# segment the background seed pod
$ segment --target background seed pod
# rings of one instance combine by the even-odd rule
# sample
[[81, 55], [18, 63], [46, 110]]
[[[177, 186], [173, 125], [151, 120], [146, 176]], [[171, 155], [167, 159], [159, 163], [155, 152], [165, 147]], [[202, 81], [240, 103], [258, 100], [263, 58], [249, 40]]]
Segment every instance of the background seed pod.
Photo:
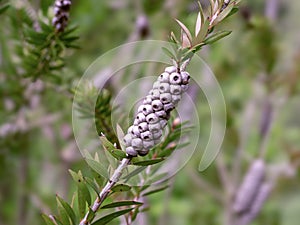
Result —
[[239, 188], [233, 205], [233, 209], [236, 213], [240, 213], [247, 210], [251, 207], [253, 201], [257, 194], [259, 189], [263, 182], [265, 174], [265, 163], [262, 159], [258, 159], [254, 161], [253, 161], [249, 169], [246, 174], [242, 183]]

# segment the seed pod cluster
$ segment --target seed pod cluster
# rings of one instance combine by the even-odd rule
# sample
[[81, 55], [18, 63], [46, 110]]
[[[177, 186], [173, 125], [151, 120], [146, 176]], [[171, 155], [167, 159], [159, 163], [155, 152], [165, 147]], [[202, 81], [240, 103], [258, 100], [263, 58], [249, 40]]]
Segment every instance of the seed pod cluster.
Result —
[[253, 202], [264, 180], [265, 176], [265, 162], [261, 159], [255, 159], [257, 160], [253, 161], [250, 167], [247, 172], [243, 181], [238, 190], [236, 197], [234, 201], [233, 208], [236, 213], [241, 213], [250, 209], [251, 207]]
[[63, 32], [67, 25], [68, 24], [69, 14], [71, 4], [71, 0], [57, 0], [55, 1], [54, 10], [54, 17], [52, 21], [53, 26], [54, 26], [56, 31], [59, 32]]
[[174, 66], [165, 67], [165, 71], [159, 75], [158, 79], [154, 82], [153, 87], [143, 101], [143, 104], [139, 106], [133, 125], [129, 127], [127, 133], [124, 137], [124, 141], [126, 148], [127, 156], [134, 157], [138, 155], [143, 156], [147, 155], [150, 149], [160, 142], [163, 130], [167, 124], [167, 122], [170, 117], [170, 113], [177, 105], [181, 98], [181, 95], [187, 90], [190, 77], [189, 73]]

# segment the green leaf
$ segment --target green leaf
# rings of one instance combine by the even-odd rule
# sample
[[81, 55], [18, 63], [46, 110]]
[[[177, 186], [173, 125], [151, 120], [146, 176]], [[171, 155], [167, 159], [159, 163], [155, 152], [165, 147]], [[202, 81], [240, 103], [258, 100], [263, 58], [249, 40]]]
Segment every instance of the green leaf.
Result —
[[135, 208], [131, 208], [129, 209], [121, 210], [107, 215], [103, 217], [91, 224], [92, 225], [102, 225], [106, 224], [116, 218], [128, 213]]
[[123, 178], [125, 181], [126, 182], [131, 178], [140, 173], [147, 168], [145, 167], [139, 167], [137, 168], [131, 172]]
[[56, 196], [58, 206], [61, 208], [61, 207], [64, 209], [60, 209], [65, 211], [65, 212], [71, 220], [73, 225], [77, 224], [76, 223], [76, 217], [75, 213], [69, 204], [63, 200], [63, 199], [58, 196]]
[[132, 161], [132, 164], [138, 166], [147, 166], [156, 164], [161, 162], [165, 159], [163, 158], [156, 158], [158, 159], [153, 159], [141, 161]]
[[155, 193], [160, 192], [168, 188], [170, 186], [168, 185], [154, 190], [152, 190], [143, 194], [142, 196], [145, 196], [150, 195]]
[[202, 25], [200, 30], [197, 36], [197, 37], [194, 38], [193, 45], [199, 44], [202, 43], [208, 32], [209, 24], [209, 20], [205, 20], [205, 21]]
[[73, 178], [77, 184], [78, 190], [77, 189], [78, 195], [78, 206], [81, 219], [85, 214], [86, 206], [86, 204], [87, 202], [89, 206], [91, 203], [91, 198], [90, 193], [85, 183], [84, 184], [84, 179], [80, 171], [77, 173], [71, 170], [69, 170]]
[[66, 225], [70, 225], [70, 222], [69, 217], [65, 209], [59, 200], [57, 198], [57, 207], [58, 211], [59, 219], [62, 223], [62, 224]]
[[117, 184], [119, 185], [115, 185], [111, 190], [113, 192], [123, 192], [131, 190], [131, 186], [124, 184]]
[[118, 201], [120, 202], [116, 202], [105, 205], [101, 207], [101, 209], [114, 208], [114, 207], [127, 206], [136, 205], [140, 205], [144, 204], [142, 202], [130, 201]]
[[190, 32], [186, 26], [180, 21], [176, 19], [175, 20], [179, 25], [183, 31], [187, 36], [188, 40], [189, 38], [190, 43], [192, 43], [192, 36]]
[[234, 4], [231, 4], [227, 6], [218, 16], [214, 22], [214, 24], [216, 24], [220, 22], [226, 18], [227, 18], [227, 17], [231, 12], [234, 6]]
[[42, 214], [42, 218], [43, 218], [47, 225], [57, 225], [51, 220], [53, 219], [48, 218], [50, 217], [44, 214]]
[[5, 4], [4, 5], [0, 7], [0, 14], [4, 13], [4, 12], [11, 6], [7, 3]]
[[101, 163], [96, 161], [92, 159], [87, 158], [85, 159], [87, 163], [91, 168], [92, 169], [104, 178], [108, 178], [109, 176], [107, 170]]
[[93, 220], [95, 216], [95, 212], [90, 208], [89, 209], [89, 213], [87, 219], [87, 221], [92, 221]]
[[217, 32], [213, 34], [204, 41], [205, 44], [211, 44], [227, 36], [232, 32], [230, 31], [220, 31], [218, 32]]
[[166, 48], [164, 47], [162, 47], [163, 52], [169, 57], [172, 59], [176, 59], [176, 58], [172, 52]]
[[100, 194], [99, 193], [99, 190], [97, 186], [94, 181], [90, 178], [88, 177], [86, 177], [84, 178], [87, 184], [95, 191], [96, 195]]
[[109, 141], [107, 139], [105, 136], [101, 136], [100, 139], [101, 143], [105, 150], [106, 150], [114, 157], [118, 160], [123, 160], [121, 159], [126, 158], [126, 153], [123, 151], [119, 149], [116, 149], [114, 145]]

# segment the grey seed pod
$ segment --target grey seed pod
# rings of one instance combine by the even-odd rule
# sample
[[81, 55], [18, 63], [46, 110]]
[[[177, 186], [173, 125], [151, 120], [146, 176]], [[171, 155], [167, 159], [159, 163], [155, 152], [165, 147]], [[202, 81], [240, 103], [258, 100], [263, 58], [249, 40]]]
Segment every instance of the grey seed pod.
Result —
[[190, 77], [189, 73], [185, 71], [181, 72], [181, 84], [185, 85], [189, 83]]
[[177, 95], [181, 94], [182, 90], [181, 91], [181, 86], [179, 85], [170, 85], [170, 93], [173, 94]]
[[140, 137], [140, 132], [138, 126], [133, 126], [132, 132], [130, 132], [134, 135], [136, 136], [134, 137]]
[[265, 164], [263, 160], [262, 159], [258, 159], [254, 161], [253, 161], [244, 178], [238, 190], [235, 200], [234, 199], [233, 209], [236, 213], [240, 213], [247, 210], [251, 207], [253, 200], [255, 197], [263, 181], [265, 174]]
[[129, 133], [125, 135], [123, 139], [126, 147], [129, 147], [130, 146], [132, 141], [132, 137], [130, 133]]
[[160, 121], [160, 125], [162, 129], [167, 125], [167, 120], [163, 119], [161, 120]]
[[151, 104], [153, 100], [152, 95], [147, 95], [143, 101], [143, 104]]
[[164, 105], [164, 109], [166, 113], [168, 113], [172, 111], [175, 107], [173, 103], [168, 103]]
[[158, 81], [161, 83], [169, 83], [169, 80], [170, 74], [165, 72], [163, 73], [158, 77]]
[[165, 68], [165, 72], [169, 73], [170, 75], [172, 72], [176, 72], [177, 70], [178, 69], [174, 66], [170, 66]]
[[258, 215], [261, 211], [262, 208], [264, 204], [268, 198], [273, 188], [273, 185], [269, 183], [265, 182], [265, 183], [261, 185], [260, 189], [259, 189], [257, 194], [249, 211], [248, 211], [241, 215], [239, 219], [238, 220], [238, 224], [245, 225], [250, 224]]
[[154, 124], [149, 124], [148, 127], [150, 132], [155, 133], [159, 132], [161, 130], [161, 126], [159, 122]]
[[172, 100], [172, 95], [169, 93], [164, 93], [160, 95], [160, 100], [164, 105], [170, 103]]
[[178, 103], [181, 99], [181, 95], [172, 95], [172, 103], [175, 105], [179, 104]]
[[152, 148], [152, 146], [153, 148], [155, 144], [153, 140], [143, 140], [143, 143], [144, 149], [148, 149], [148, 150]]
[[138, 155], [143, 156], [147, 155], [149, 152], [149, 150], [144, 149], [139, 151], [138, 150]]
[[153, 89], [159, 89], [159, 87], [161, 83], [159, 81], [155, 81], [153, 84]]
[[146, 116], [142, 113], [138, 113], [136, 117], [136, 118], [139, 122], [140, 123], [147, 121], [146, 120]]
[[163, 103], [159, 100], [156, 100], [152, 101], [152, 107], [154, 110], [155, 111], [161, 111], [159, 110], [163, 109]]
[[170, 83], [173, 84], [181, 84], [181, 75], [179, 73], [173, 72], [172, 74], [171, 72], [170, 79]]
[[160, 95], [160, 93], [158, 89], [153, 89], [148, 93], [151, 95], [152, 95], [153, 100], [158, 99], [159, 99]]
[[143, 122], [138, 125], [138, 129], [140, 133], [147, 131], [148, 131], [148, 126], [147, 122]]
[[131, 143], [132, 147], [136, 150], [141, 150], [143, 147], [143, 143], [141, 139], [139, 138], [133, 138]]
[[141, 105], [138, 109], [138, 113], [144, 113], [142, 114], [147, 115], [153, 112], [152, 106], [150, 105]]
[[134, 151], [134, 148], [130, 146], [126, 148], [126, 153], [131, 156], [134, 157], [138, 155], [138, 153], [135, 149]]
[[143, 140], [147, 140], [148, 141], [153, 139], [153, 136], [151, 132], [150, 131], [146, 131], [142, 133], [141, 132], [141, 137]]
[[170, 92], [170, 85], [167, 83], [160, 83], [159, 88], [158, 88], [161, 94], [162, 93]]
[[159, 139], [162, 137], [162, 132], [160, 129], [158, 132], [152, 133], [153, 137], [154, 140]]
[[160, 111], [155, 112], [155, 114], [160, 118], [167, 119], [168, 117], [167, 113], [163, 110]]
[[137, 126], [140, 122], [136, 119], [135, 119], [133, 123], [133, 125]]
[[159, 120], [159, 119], [155, 113], [150, 113], [152, 114], [147, 115], [146, 120], [149, 126], [149, 124], [154, 124], [160, 121]]
[[186, 92], [188, 88], [188, 85], [181, 85], [182, 92]]
[[127, 131], [127, 133], [132, 133], [133, 129], [133, 126], [130, 126]]

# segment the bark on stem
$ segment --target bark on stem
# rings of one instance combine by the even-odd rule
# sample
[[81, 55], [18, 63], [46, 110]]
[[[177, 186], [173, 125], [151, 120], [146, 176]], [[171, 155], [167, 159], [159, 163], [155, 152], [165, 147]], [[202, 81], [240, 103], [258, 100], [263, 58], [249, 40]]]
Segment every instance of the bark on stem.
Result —
[[[95, 214], [99, 208], [108, 195], [111, 189], [119, 180], [122, 174], [123, 170], [127, 167], [131, 160], [131, 158], [124, 158], [121, 162], [117, 169], [114, 172], [114, 173], [110, 179], [102, 190], [97, 198], [94, 202], [91, 208], [91, 209]], [[80, 222], [79, 225], [86, 225], [90, 223], [91, 222], [86, 220], [89, 216], [89, 210], [84, 217]]]

